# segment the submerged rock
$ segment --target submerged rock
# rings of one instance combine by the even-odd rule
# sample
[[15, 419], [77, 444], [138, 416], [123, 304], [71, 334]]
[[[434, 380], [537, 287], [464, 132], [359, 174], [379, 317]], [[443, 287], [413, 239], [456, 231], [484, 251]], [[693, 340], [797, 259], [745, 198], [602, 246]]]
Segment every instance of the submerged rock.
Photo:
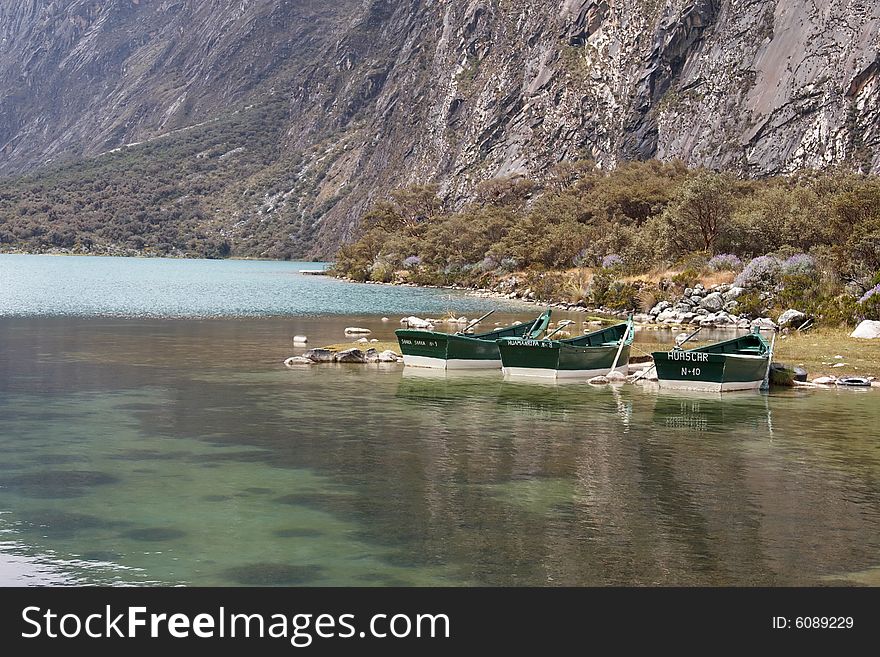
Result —
[[366, 328], [358, 327], [346, 327], [344, 331], [346, 335], [353, 334], [370, 334], [371, 330]]
[[289, 367], [293, 367], [299, 365], [310, 365], [317, 362], [303, 356], [295, 356], [289, 358], [284, 361], [285, 366]]
[[307, 344], [308, 340], [307, 336], [301, 335], [296, 335], [298, 336], [294, 336], [293, 341], [294, 344]]

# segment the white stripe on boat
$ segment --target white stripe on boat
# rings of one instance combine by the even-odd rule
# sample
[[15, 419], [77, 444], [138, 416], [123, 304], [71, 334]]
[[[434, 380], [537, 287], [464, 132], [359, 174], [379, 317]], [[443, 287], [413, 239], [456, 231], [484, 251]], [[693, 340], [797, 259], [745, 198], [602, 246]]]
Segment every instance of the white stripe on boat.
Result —
[[702, 381], [672, 380], [661, 380], [658, 382], [660, 387], [665, 389], [692, 390], [722, 392], [759, 389], [763, 383], [763, 380], [744, 382], [723, 382], [725, 383]]
[[[503, 370], [504, 375], [560, 379], [577, 378], [592, 378], [598, 376], [605, 376], [611, 371], [607, 368], [587, 370], [560, 370], [547, 368], [504, 367]], [[627, 375], [628, 365], [621, 365], [614, 371]]]
[[403, 354], [404, 366], [427, 368], [452, 370], [473, 369], [501, 369], [501, 359], [496, 360], [482, 359], [448, 359], [414, 355], [409, 355]]

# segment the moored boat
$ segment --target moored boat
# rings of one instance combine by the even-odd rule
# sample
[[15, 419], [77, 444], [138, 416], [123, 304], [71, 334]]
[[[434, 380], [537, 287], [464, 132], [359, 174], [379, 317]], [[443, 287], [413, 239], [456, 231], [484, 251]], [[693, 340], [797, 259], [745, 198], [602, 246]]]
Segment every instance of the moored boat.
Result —
[[729, 340], [687, 350], [679, 348], [664, 352], [655, 352], [653, 356], [660, 388], [666, 388], [723, 392], [739, 390], [760, 389], [766, 380], [771, 358], [771, 347], [756, 329], [751, 333]]
[[544, 332], [549, 324], [551, 311], [547, 310], [531, 322], [512, 325], [481, 334], [456, 333], [452, 334], [423, 330], [401, 329], [395, 331], [401, 350], [405, 366], [454, 370], [459, 369], [500, 369], [501, 361], [497, 341], [504, 337], [531, 338]]
[[632, 320], [573, 338], [559, 340], [524, 338], [503, 338], [498, 341], [504, 375], [554, 378], [588, 378], [609, 374], [613, 369], [626, 375], [631, 345], [634, 335]]

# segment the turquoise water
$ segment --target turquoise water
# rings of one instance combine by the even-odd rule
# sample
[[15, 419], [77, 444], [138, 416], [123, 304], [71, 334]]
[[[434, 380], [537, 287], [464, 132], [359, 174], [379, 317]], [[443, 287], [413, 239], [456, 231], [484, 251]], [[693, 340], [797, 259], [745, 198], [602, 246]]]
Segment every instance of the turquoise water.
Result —
[[[378, 285], [355, 285], [324, 276], [300, 275], [299, 270], [323, 269], [324, 263], [261, 261], [37, 256], [32, 255], [0, 255], [0, 316], [58, 315], [79, 316], [166, 317], [242, 317], [246, 316], [363, 314], [472, 312], [487, 307], [487, 301], [449, 290], [430, 290]], [[505, 307], [499, 302], [493, 302], [494, 307]]]
[[[317, 306], [287, 317], [175, 318], [74, 315], [0, 316], [0, 585], [115, 584], [388, 586], [393, 585], [880, 585], [880, 442], [880, 397], [875, 390], [792, 391], [719, 397], [662, 393], [652, 387], [512, 382], [495, 373], [450, 376], [393, 365], [333, 365], [284, 368], [283, 359], [296, 353], [291, 336], [305, 333], [313, 345], [345, 340], [344, 327], [357, 321], [380, 339], [391, 339], [400, 315], [321, 315]], [[54, 258], [77, 269], [80, 285], [68, 287], [69, 308], [84, 308], [95, 286], [78, 258]], [[234, 263], [265, 273], [274, 263]], [[192, 310], [179, 298], [176, 306], [183, 315]]]

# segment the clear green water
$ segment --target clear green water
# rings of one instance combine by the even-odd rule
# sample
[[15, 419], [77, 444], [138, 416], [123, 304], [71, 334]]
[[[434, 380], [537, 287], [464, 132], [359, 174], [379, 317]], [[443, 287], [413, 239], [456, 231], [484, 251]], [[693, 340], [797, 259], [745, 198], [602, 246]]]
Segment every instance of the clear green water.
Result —
[[[375, 585], [771, 585], [880, 583], [880, 397], [876, 391], [795, 391], [717, 397], [661, 394], [652, 388], [514, 383], [494, 374], [446, 376], [388, 366], [330, 365], [287, 370], [281, 360], [294, 353], [291, 336], [305, 332], [314, 344], [341, 341], [350, 317], [321, 317], [310, 311], [299, 316], [204, 319], [0, 316], [0, 584]], [[366, 314], [356, 318], [380, 338], [390, 338], [396, 325]]]

